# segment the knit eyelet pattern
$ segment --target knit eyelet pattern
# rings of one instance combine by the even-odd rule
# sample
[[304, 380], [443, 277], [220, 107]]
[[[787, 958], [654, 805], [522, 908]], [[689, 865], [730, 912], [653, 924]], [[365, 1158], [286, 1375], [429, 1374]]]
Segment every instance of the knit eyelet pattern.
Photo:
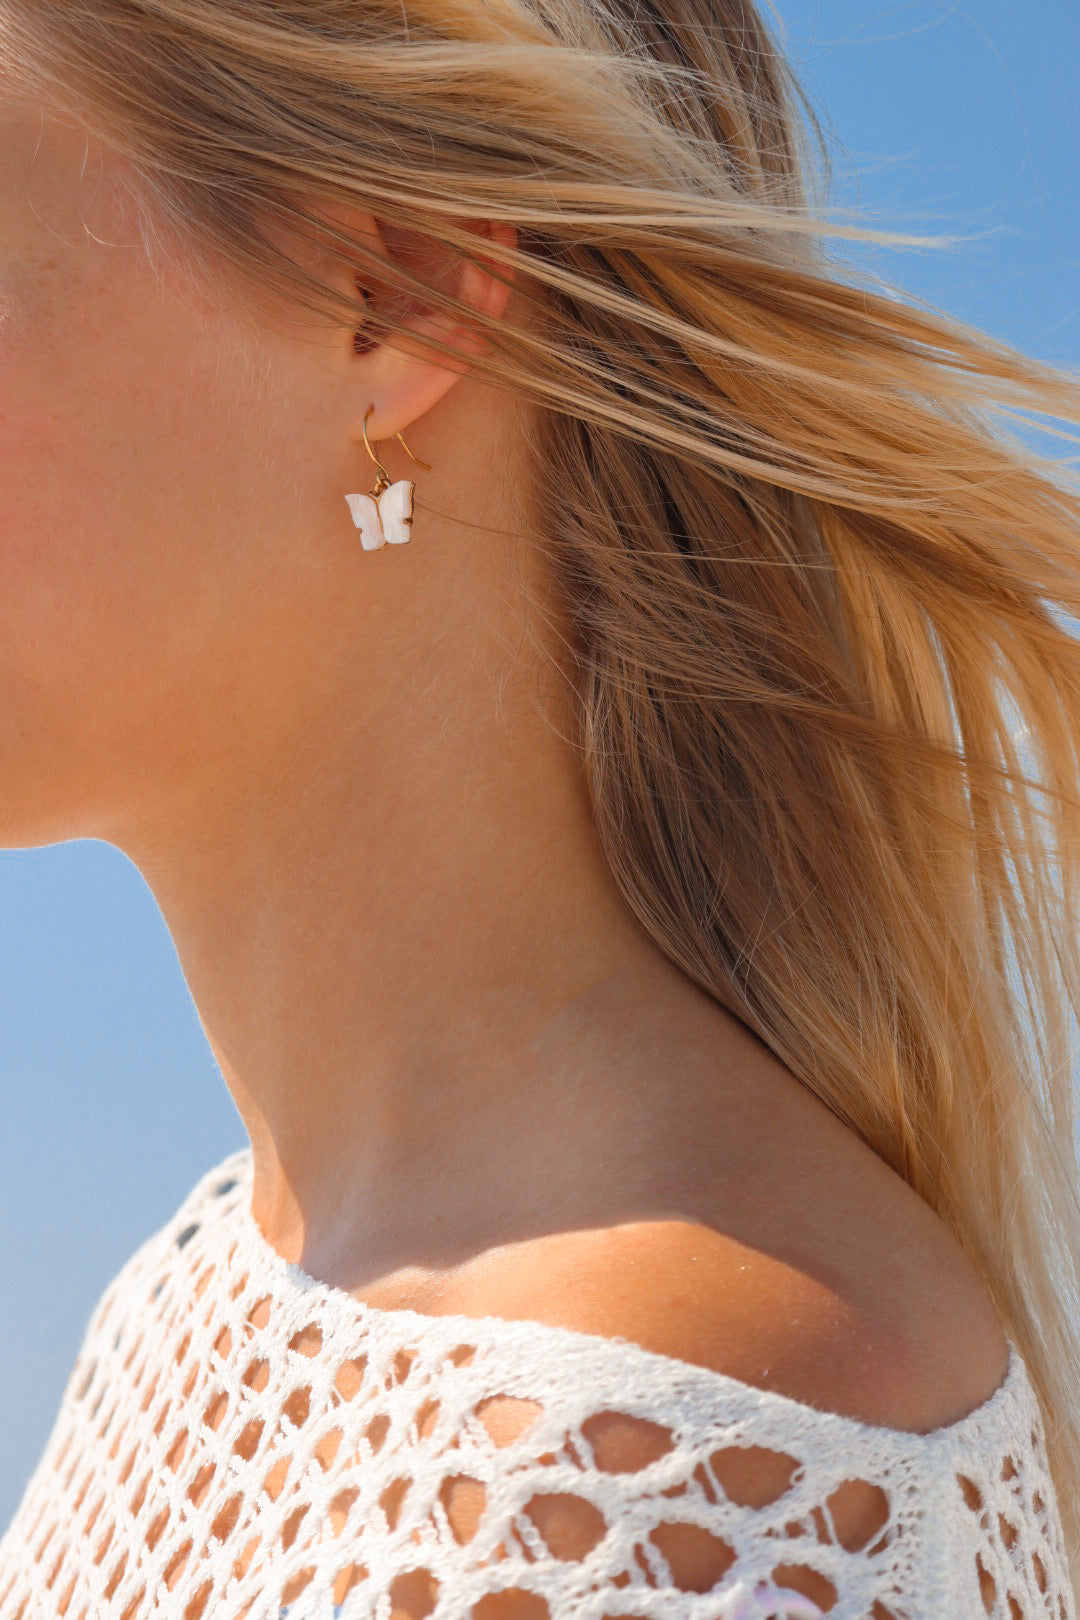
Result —
[[922, 1435], [863, 1424], [630, 1343], [535, 1322], [375, 1309], [285, 1263], [251, 1217], [251, 1157], [245, 1149], [202, 1178], [174, 1219], [137, 1252], [106, 1291], [91, 1320], [50, 1440], [0, 1547], [0, 1620], [533, 1620], [1045, 1620], [1077, 1620], [1038, 1401], [1015, 1345], [1004, 1382], [990, 1399], [956, 1424]]

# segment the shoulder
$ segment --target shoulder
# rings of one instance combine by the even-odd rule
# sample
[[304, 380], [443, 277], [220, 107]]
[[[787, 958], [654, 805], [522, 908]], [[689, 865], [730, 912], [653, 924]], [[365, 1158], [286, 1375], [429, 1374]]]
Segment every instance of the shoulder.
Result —
[[[812, 1407], [883, 1428], [925, 1433], [964, 1418], [994, 1394], [1008, 1371], [1008, 1345], [985, 1283], [945, 1223], [884, 1162], [821, 1106], [796, 1100], [756, 1145], [745, 1130], [723, 1176], [714, 1173], [707, 1153], [705, 1174], [670, 1176], [606, 1226], [559, 1232], [494, 1251], [456, 1280], [456, 1298], [444, 1308], [466, 1314], [534, 1320], [607, 1339], [616, 1337]], [[767, 1507], [787, 1491], [794, 1458], [741, 1436], [738, 1444], [709, 1455], [709, 1468], [729, 1498], [754, 1509]], [[881, 1488], [854, 1475], [820, 1501], [822, 1534], [848, 1552], [875, 1546], [887, 1532], [891, 1505]], [[597, 1466], [604, 1474], [636, 1471], [659, 1455], [657, 1425], [611, 1409], [589, 1420], [588, 1437]], [[674, 1584], [683, 1591], [708, 1592], [730, 1563], [730, 1548], [684, 1526], [666, 1525], [662, 1547]], [[564, 1496], [544, 1536], [556, 1557], [570, 1557], [595, 1534], [588, 1506]], [[818, 1572], [796, 1562], [786, 1566], [785, 1585], [829, 1612], [836, 1594]], [[499, 1620], [520, 1620], [510, 1608]], [[810, 1463], [804, 1485], [814, 1489]]]
[[678, 1209], [651, 1198], [641, 1217], [589, 1230], [567, 1231], [498, 1251], [477, 1276], [478, 1292], [459, 1307], [465, 1312], [534, 1319], [602, 1337], [621, 1337], [654, 1351], [871, 1425], [923, 1433], [957, 1422], [993, 1395], [1008, 1372], [1008, 1344], [986, 1284], [945, 1222], [867, 1146], [831, 1116], [794, 1136], [786, 1152], [774, 1140], [759, 1162], [748, 1149], [745, 1175], [714, 1190], [684, 1186]]
[[[917, 1210], [902, 1195], [891, 1208], [878, 1208], [893, 1242], [876, 1248], [872, 1222], [815, 1258], [802, 1264], [694, 1219], [672, 1218], [627, 1222], [602, 1230], [570, 1233], [508, 1251], [497, 1271], [488, 1273], [482, 1299], [459, 1301], [466, 1314], [492, 1314], [540, 1321], [605, 1338], [618, 1337], [818, 1408], [874, 1425], [924, 1432], [958, 1420], [992, 1395], [1007, 1374], [1007, 1343], [984, 1286], [955, 1240], [919, 1199]], [[710, 1455], [710, 1468], [732, 1499], [755, 1508], [769, 1505], [788, 1489], [793, 1457], [742, 1438], [737, 1446]], [[853, 1476], [821, 1502], [837, 1544], [850, 1553], [869, 1546], [886, 1533], [892, 1507], [879, 1486]], [[606, 1474], [634, 1472], [659, 1456], [656, 1424], [612, 1410], [589, 1419], [588, 1436], [598, 1468]], [[672, 1523], [653, 1534], [681, 1591], [708, 1592], [729, 1566], [730, 1549], [709, 1535]], [[554, 1502], [543, 1536], [556, 1557], [571, 1558], [596, 1535], [590, 1503], [565, 1495]], [[814, 1568], [785, 1563], [785, 1587], [829, 1611], [836, 1593]], [[532, 1620], [532, 1610], [508, 1608], [499, 1620]], [[866, 1279], [876, 1268], [887, 1286], [874, 1289]]]
[[875, 1425], [923, 1433], [956, 1422], [991, 1396], [1005, 1377], [1009, 1347], [982, 1280], [947, 1230], [900, 1234], [888, 1250], [868, 1251], [850, 1268], [839, 1250], [817, 1265], [781, 1255], [689, 1218], [630, 1222], [570, 1244], [532, 1276], [532, 1316], [590, 1334], [626, 1338], [651, 1351], [688, 1362], [814, 1407]]
[[[630, 1222], [601, 1231], [566, 1234], [549, 1245], [534, 1246], [504, 1269], [487, 1309], [607, 1338], [615, 1337], [867, 1424], [923, 1432], [957, 1421], [991, 1396], [1007, 1374], [1008, 1346], [988, 1293], [957, 1242], [920, 1199], [916, 1210], [902, 1197], [886, 1213], [894, 1240], [879, 1248], [854, 1229], [817, 1263], [801, 1264], [695, 1220], [676, 1218]], [[747, 1446], [745, 1436], [737, 1449], [710, 1457], [710, 1466], [726, 1487], [728, 1469], [741, 1502], [765, 1505], [786, 1489], [792, 1459], [762, 1446]], [[836, 1540], [849, 1552], [869, 1545], [883, 1533], [890, 1513], [888, 1499], [876, 1485], [852, 1478], [828, 1498], [828, 1509]], [[657, 1455], [656, 1425], [612, 1411], [590, 1420], [589, 1437], [598, 1466], [606, 1473], [637, 1470]], [[683, 1591], [708, 1591], [724, 1571], [711, 1538], [676, 1534], [662, 1548], [676, 1585]], [[786, 1585], [828, 1610], [831, 1590], [811, 1569], [791, 1567]], [[564, 1497], [553, 1533], [565, 1539], [564, 1557], [589, 1533], [590, 1523], [574, 1524], [574, 1499]], [[876, 1270], [885, 1287], [869, 1287], [865, 1278]]]
[[859, 1150], [824, 1183], [812, 1174], [779, 1193], [775, 1182], [763, 1182], [760, 1207], [745, 1192], [716, 1207], [710, 1219], [677, 1212], [586, 1231], [565, 1232], [502, 1250], [475, 1293], [468, 1288], [456, 1307], [464, 1313], [536, 1320], [603, 1338], [617, 1337], [812, 1407], [876, 1426], [925, 1434], [966, 1416], [996, 1393], [1008, 1370], [1008, 1343], [985, 1282], [945, 1223], [867, 1147]]
[[623, 1338], [650, 1350], [867, 1424], [923, 1433], [954, 1423], [991, 1397], [1006, 1376], [1009, 1347], [987, 1291], [963, 1252], [947, 1232], [901, 1256], [895, 1251], [877, 1256], [887, 1302], [843, 1276], [841, 1263], [830, 1278], [689, 1219], [631, 1222], [603, 1232], [575, 1234], [550, 1254], [521, 1258], [480, 1301], [465, 1300], [463, 1312], [535, 1320], [604, 1338]]

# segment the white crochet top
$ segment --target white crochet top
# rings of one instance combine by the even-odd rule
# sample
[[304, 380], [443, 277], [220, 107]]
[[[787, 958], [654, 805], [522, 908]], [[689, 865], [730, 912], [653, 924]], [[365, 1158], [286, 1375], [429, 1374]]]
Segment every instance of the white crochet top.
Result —
[[[1039, 1404], [1015, 1346], [1001, 1388], [969, 1417], [925, 1435], [865, 1425], [627, 1342], [523, 1320], [437, 1316], [373, 1308], [285, 1263], [262, 1235], [250, 1211], [252, 1164], [246, 1149], [203, 1178], [172, 1221], [138, 1251], [107, 1290], [92, 1319], [50, 1440], [0, 1550], [0, 1620], [140, 1620], [154, 1615], [196, 1620], [332, 1620], [501, 1620], [512, 1588], [527, 1620], [798, 1620], [827, 1613], [831, 1620], [1076, 1620], [1057, 1507], [1047, 1466]], [[861, 1546], [837, 1534], [829, 1504], [847, 1480], [867, 1481], [882, 1502], [880, 1524]], [[710, 1589], [681, 1589], [673, 1575], [677, 1545], [711, 1555]], [[577, 1544], [570, 1549], [552, 1533], [563, 1496], [577, 1498]], [[621, 1423], [643, 1441], [632, 1468], [604, 1442]], [[738, 1461], [750, 1451], [775, 1465], [741, 1488]], [[814, 1603], [784, 1583], [795, 1568], [818, 1574]]]

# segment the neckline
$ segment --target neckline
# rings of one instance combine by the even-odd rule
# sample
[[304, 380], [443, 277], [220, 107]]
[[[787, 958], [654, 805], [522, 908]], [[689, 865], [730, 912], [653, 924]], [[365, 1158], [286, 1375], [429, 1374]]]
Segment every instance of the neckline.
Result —
[[560, 1350], [573, 1357], [578, 1371], [584, 1359], [604, 1353], [612, 1372], [649, 1372], [666, 1385], [676, 1379], [682, 1390], [733, 1394], [795, 1419], [811, 1419], [838, 1434], [873, 1435], [904, 1450], [955, 1445], [991, 1426], [1010, 1409], [1035, 1398], [1018, 1346], [1007, 1336], [1008, 1362], [1002, 1382], [982, 1403], [951, 1423], [926, 1431], [912, 1431], [868, 1422], [801, 1401], [782, 1392], [750, 1384], [731, 1375], [648, 1348], [621, 1336], [611, 1337], [528, 1318], [419, 1312], [405, 1307], [377, 1307], [358, 1299], [346, 1290], [313, 1277], [297, 1263], [286, 1260], [265, 1237], [252, 1212], [253, 1162], [249, 1146], [228, 1157], [200, 1181], [174, 1225], [201, 1224], [207, 1202], [228, 1198], [221, 1211], [239, 1227], [245, 1263], [255, 1260], [263, 1277], [280, 1298], [283, 1290], [309, 1297], [313, 1303], [335, 1312], [348, 1311], [358, 1323], [400, 1328], [405, 1339], [436, 1332], [491, 1349], [503, 1346], [512, 1351], [527, 1338], [550, 1346], [554, 1360]]

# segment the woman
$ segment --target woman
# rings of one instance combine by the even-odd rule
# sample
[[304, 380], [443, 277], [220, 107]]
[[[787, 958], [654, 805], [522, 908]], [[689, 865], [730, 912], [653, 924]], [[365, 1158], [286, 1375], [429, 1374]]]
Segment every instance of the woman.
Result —
[[1069, 1038], [1080, 987], [1076, 921], [1080, 735], [1078, 498], [1059, 471], [1003, 435], [995, 406], [1078, 414], [1071, 385], [1040, 365], [845, 279], [832, 259], [797, 90], [750, 0], [592, 4], [369, 0], [1, 0], [0, 304], [4, 843], [106, 838], [135, 860], [159, 901], [251, 1148], [212, 1171], [109, 1289], [91, 1324], [52, 1439], [0, 1551], [2, 1620], [71, 1616], [705, 1617], [1074, 1615], [1080, 1460], [1075, 1121]]

